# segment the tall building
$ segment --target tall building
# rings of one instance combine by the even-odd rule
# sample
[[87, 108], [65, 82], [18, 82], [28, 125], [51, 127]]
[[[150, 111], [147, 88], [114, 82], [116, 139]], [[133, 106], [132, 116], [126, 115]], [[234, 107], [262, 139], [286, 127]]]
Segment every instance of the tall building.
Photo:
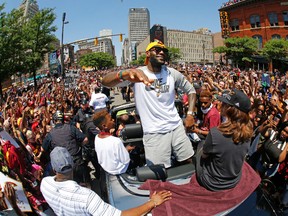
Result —
[[28, 18], [26, 19], [32, 18], [38, 11], [39, 13], [39, 7], [36, 0], [23, 0], [20, 6], [19, 5], [19, 9], [22, 9], [24, 12], [24, 17]]
[[149, 34], [150, 26], [150, 14], [148, 9], [146, 8], [130, 8], [129, 10], [128, 25], [128, 34], [129, 34], [128, 38], [131, 52], [130, 61], [133, 60], [137, 59], [136, 45], [137, 43], [141, 43]]

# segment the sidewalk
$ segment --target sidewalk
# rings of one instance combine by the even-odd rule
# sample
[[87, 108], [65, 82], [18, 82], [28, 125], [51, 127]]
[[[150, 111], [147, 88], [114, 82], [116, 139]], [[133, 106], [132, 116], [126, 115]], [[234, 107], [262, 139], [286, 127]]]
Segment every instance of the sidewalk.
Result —
[[[115, 94], [113, 94], [113, 91], [110, 91], [111, 99], [111, 107], [114, 106], [120, 105], [126, 103], [126, 101], [122, 99], [122, 96], [119, 88], [118, 92], [116, 88], [115, 89]], [[134, 98], [131, 98], [131, 101], [134, 101]]]

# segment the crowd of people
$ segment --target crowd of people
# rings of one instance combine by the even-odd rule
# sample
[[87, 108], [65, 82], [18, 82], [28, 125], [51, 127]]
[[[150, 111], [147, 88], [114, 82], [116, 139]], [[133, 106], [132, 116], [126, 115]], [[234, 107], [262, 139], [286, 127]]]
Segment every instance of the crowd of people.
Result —
[[[18, 144], [18, 149], [8, 140], [1, 138], [0, 168], [2, 173], [22, 182], [26, 196], [35, 214], [42, 215], [51, 208], [60, 215], [67, 215], [62, 211], [71, 211], [70, 207], [60, 209], [54, 205], [51, 196], [55, 196], [63, 181], [75, 181], [75, 184], [70, 183], [72, 188], [80, 187], [87, 197], [96, 195], [84, 187], [88, 186], [90, 176], [87, 162], [91, 161], [96, 171], [96, 179], [102, 169], [113, 174], [124, 173], [130, 165], [129, 154], [133, 149], [133, 145], [124, 147], [121, 141], [121, 129], [125, 127], [125, 113], [119, 113], [124, 124], [117, 130], [109, 114], [111, 93], [117, 91], [128, 102], [134, 97], [139, 118], [137, 122], [142, 124], [144, 136], [143, 141], [147, 165], [163, 163], [167, 169], [175, 164], [171, 160], [172, 154], [178, 164], [192, 162], [192, 156], [199, 153], [197, 159], [202, 165], [197, 168], [199, 184], [208, 189], [216, 191], [233, 187], [239, 182], [241, 168], [245, 158], [262, 179], [268, 179], [276, 183], [283, 206], [288, 205], [288, 192], [286, 195], [286, 183], [288, 179], [288, 162], [286, 141], [288, 137], [288, 72], [283, 71], [244, 70], [222, 65], [211, 66], [191, 64], [166, 66], [166, 58], [167, 48], [158, 40], [149, 44], [146, 50], [146, 66], [137, 68], [118, 68], [107, 70], [88, 72], [82, 71], [75, 79], [76, 86], [72, 88], [65, 87], [65, 80], [49, 76], [43, 79], [36, 90], [30, 87], [11, 87], [4, 95], [0, 110], [0, 128], [11, 135]], [[171, 198], [171, 192], [161, 191], [151, 197], [152, 201], [132, 212], [140, 210], [141, 215]], [[229, 152], [242, 152], [235, 157], [224, 152], [223, 146], [218, 145], [226, 136], [232, 136], [225, 143], [231, 147]], [[234, 167], [218, 162], [215, 147], [229, 160], [234, 160]], [[226, 169], [216, 178], [228, 178], [232, 181], [219, 184], [211, 181], [211, 175], [218, 174], [221, 167]], [[185, 118], [181, 119], [174, 105], [176, 98], [182, 101]], [[116, 209], [108, 207], [97, 196], [97, 202], [112, 215], [122, 213]], [[215, 170], [209, 170], [209, 163], [217, 163]], [[187, 133], [198, 138], [192, 144]], [[57, 184], [48, 177], [56, 174]], [[112, 147], [103, 146], [103, 143], [113, 143]], [[91, 204], [89, 212], [97, 212]], [[40, 187], [44, 177], [46, 186]], [[216, 139], [220, 139], [219, 143], [211, 143]], [[54, 191], [49, 194], [49, 188]], [[79, 209], [84, 207], [79, 205]]]

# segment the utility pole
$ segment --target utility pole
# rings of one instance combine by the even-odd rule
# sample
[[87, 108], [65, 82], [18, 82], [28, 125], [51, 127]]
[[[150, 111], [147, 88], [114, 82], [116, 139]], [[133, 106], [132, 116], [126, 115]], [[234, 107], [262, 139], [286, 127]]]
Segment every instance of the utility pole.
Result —
[[64, 48], [63, 44], [64, 32], [64, 25], [69, 23], [67, 20], [65, 23], [66, 14], [64, 11], [62, 18], [62, 27], [61, 42], [61, 74], [63, 79], [65, 76], [64, 60]]

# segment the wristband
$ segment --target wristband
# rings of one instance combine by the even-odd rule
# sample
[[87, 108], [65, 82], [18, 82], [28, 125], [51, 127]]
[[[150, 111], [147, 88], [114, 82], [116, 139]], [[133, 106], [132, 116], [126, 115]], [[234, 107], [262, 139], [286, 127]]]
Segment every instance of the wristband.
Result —
[[122, 80], [124, 80], [123, 75], [124, 70], [121, 70], [119, 73], [119, 78]]
[[191, 115], [194, 116], [196, 114], [192, 111], [188, 111], [187, 114], [187, 115]]
[[122, 76], [122, 72], [124, 71], [119, 71], [118, 73], [117, 71], [116, 78], [121, 82], [123, 82]]

